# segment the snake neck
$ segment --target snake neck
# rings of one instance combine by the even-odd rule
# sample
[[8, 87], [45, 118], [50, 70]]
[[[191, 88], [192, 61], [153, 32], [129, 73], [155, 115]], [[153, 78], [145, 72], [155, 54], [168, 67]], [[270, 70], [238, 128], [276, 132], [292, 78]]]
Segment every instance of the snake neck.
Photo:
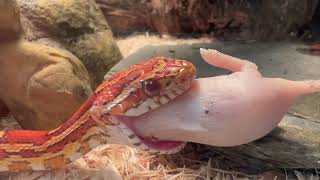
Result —
[[24, 130], [2, 131], [0, 133], [0, 171], [10, 171], [33, 170], [47, 170], [60, 168], [81, 157], [96, 147], [107, 142], [107, 136], [105, 136], [103, 127], [99, 126], [92, 118], [89, 110], [95, 97], [90, 97], [73, 116], [72, 118], [62, 125], [54, 130], [50, 131], [36, 131]]

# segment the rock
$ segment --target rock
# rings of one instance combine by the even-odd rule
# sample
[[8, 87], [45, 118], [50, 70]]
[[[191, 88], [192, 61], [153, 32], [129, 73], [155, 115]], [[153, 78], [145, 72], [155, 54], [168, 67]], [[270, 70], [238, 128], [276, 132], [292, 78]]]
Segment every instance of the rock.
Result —
[[[4, 0], [0, 2], [0, 23], [1, 21], [0, 25], [0, 41], [5, 42], [5, 41], [9, 41], [17, 39], [20, 35], [21, 28], [20, 23], [20, 18], [18, 9], [15, 2], [13, 1], [8, 0]], [[5, 103], [0, 99], [0, 118], [6, 116], [9, 112], [9, 111]]]
[[83, 65], [75, 56], [65, 50], [51, 47], [37, 43], [31, 42], [22, 41], [14, 41], [10, 43], [4, 43], [0, 45], [1, 56], [0, 59], [0, 85], [1, 83], [0, 92], [1, 98], [4, 102], [23, 129], [33, 129], [42, 130], [55, 128], [70, 118], [75, 111], [79, 108], [81, 104], [89, 95], [91, 91], [88, 74]]
[[94, 0], [80, 0], [58, 1], [28, 0], [17, 0], [20, 7], [23, 29], [25, 33], [24, 38], [31, 41], [35, 41], [47, 44], [51, 46], [58, 46], [71, 52], [79, 58], [85, 66], [89, 73], [92, 86], [95, 87], [102, 82], [104, 74], [116, 63], [122, 58], [122, 56], [113, 38], [112, 32], [101, 11], [97, 6]]
[[0, 50], [1, 54], [0, 61], [0, 108], [1, 114], [6, 115], [8, 109], [23, 129], [43, 130], [47, 130], [55, 128], [70, 118], [86, 99], [92, 91], [103, 79], [104, 74], [117, 62], [122, 58], [119, 50], [113, 39], [112, 33], [100, 10], [96, 5], [94, 0], [68, 1], [60, 1], [24, 0], [12, 1], [6, 0], [0, 3], [0, 31]]
[[21, 29], [19, 11], [15, 1], [7, 0], [2, 0], [0, 3], [0, 29], [0, 41], [8, 41], [16, 39], [20, 36]]
[[66, 44], [66, 49], [68, 49], [81, 59], [82, 62], [85, 66], [88, 71], [90, 76], [91, 82], [93, 88], [97, 87], [103, 80], [104, 76], [122, 57], [118, 47], [112, 37], [112, 32], [109, 30], [104, 30], [94, 34], [90, 34], [84, 35], [75, 42], [71, 42], [70, 44]]
[[5, 103], [1, 100], [0, 101], [0, 118], [2, 118], [8, 115], [9, 111], [9, 110]]
[[[233, 169], [239, 169], [247, 171], [249, 173], [254, 173], [277, 168], [320, 168], [320, 114], [319, 110], [320, 102], [320, 94], [316, 93], [300, 97], [296, 101], [282, 121], [275, 130], [268, 135], [254, 142], [235, 147], [223, 148], [190, 143], [188, 147], [182, 151], [182, 155], [191, 148], [192, 154], [198, 154], [200, 159], [207, 161], [222, 155]], [[118, 63], [106, 76], [106, 80], [115, 73], [132, 64], [157, 56], [164, 56], [181, 59], [185, 59], [194, 63], [198, 70], [197, 77], [205, 77], [228, 74], [228, 71], [210, 66], [201, 59], [199, 51], [199, 47], [216, 49], [224, 53], [240, 58], [250, 60], [257, 64], [261, 73], [267, 77], [277, 77], [294, 80], [313, 79], [320, 79], [320, 73], [319, 69], [320, 65], [319, 57], [303, 53], [298, 49], [308, 47], [303, 44], [286, 42], [250, 43], [222, 42], [215, 41], [213, 44], [174, 45], [152, 46], [146, 46]]]
[[153, 0], [149, 1], [129, 0], [116, 0], [112, 1], [104, 0], [97, 0], [98, 4], [101, 8], [108, 21], [115, 32], [142, 30], [157, 31], [163, 33], [204, 33], [213, 32], [217, 38], [234, 39], [265, 39], [267, 40], [287, 38], [291, 32], [295, 32], [310, 21], [314, 13], [318, 0], [305, 1], [293, 0], [274, 0], [266, 1], [260, 0], [256, 1], [240, 0], [236, 1], [214, 0], [203, 0], [199, 1], [187, 0], [182, 1], [176, 0]]

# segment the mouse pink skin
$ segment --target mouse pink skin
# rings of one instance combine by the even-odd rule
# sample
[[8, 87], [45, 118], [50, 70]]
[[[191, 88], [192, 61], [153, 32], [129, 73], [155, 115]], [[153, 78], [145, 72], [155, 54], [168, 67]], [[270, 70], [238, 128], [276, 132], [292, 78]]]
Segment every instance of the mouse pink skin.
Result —
[[234, 72], [229, 75], [223, 75], [214, 77], [202, 78], [197, 79], [189, 91], [168, 104], [142, 116], [134, 118], [132, 124], [141, 135], [145, 137], [150, 137], [162, 140], [171, 140], [201, 143], [216, 146], [234, 146], [248, 143], [258, 139], [264, 136], [270, 132], [277, 126], [297, 97], [304, 94], [314, 93], [320, 91], [320, 80], [292, 81], [279, 78], [271, 78], [263, 77], [254, 63], [227, 55], [214, 50], [210, 50], [200, 49], [201, 57], [208, 63], [214, 66], [232, 71]]

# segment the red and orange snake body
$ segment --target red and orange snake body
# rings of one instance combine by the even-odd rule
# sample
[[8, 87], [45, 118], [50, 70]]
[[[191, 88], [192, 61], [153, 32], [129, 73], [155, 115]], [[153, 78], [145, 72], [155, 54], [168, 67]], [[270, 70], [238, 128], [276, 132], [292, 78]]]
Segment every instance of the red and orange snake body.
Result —
[[157, 57], [140, 64], [134, 65], [116, 74], [110, 79], [102, 83], [71, 118], [59, 127], [51, 131], [13, 130], [0, 132], [0, 171], [44, 170], [47, 170], [60, 168], [81, 157], [96, 147], [104, 144], [115, 143], [127, 145], [152, 152], [167, 153], [173, 153], [178, 151], [184, 146], [185, 142], [163, 141], [155, 140], [148, 137], [142, 137], [130, 126], [130, 116], [138, 116], [155, 109], [169, 102], [179, 95], [189, 89], [195, 77], [196, 69], [190, 62], [182, 60], [177, 60], [161, 57]]

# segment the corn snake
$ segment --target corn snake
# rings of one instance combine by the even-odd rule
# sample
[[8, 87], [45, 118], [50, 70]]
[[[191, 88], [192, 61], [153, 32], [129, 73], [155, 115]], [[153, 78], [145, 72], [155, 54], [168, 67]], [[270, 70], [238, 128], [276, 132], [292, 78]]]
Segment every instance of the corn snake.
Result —
[[161, 57], [155, 57], [141, 64], [134, 65], [116, 74], [110, 79], [102, 83], [71, 118], [59, 127], [51, 131], [14, 130], [0, 132], [0, 171], [48, 170], [61, 168], [81, 157], [96, 147], [105, 144], [124, 144], [144, 150], [157, 153], [174, 153], [184, 148], [185, 142], [165, 141], [156, 140], [151, 137], [140, 137], [130, 122], [130, 116], [138, 116], [149, 112], [169, 102], [189, 89], [195, 77], [196, 71], [195, 67], [190, 62], [183, 60], [177, 60]]

